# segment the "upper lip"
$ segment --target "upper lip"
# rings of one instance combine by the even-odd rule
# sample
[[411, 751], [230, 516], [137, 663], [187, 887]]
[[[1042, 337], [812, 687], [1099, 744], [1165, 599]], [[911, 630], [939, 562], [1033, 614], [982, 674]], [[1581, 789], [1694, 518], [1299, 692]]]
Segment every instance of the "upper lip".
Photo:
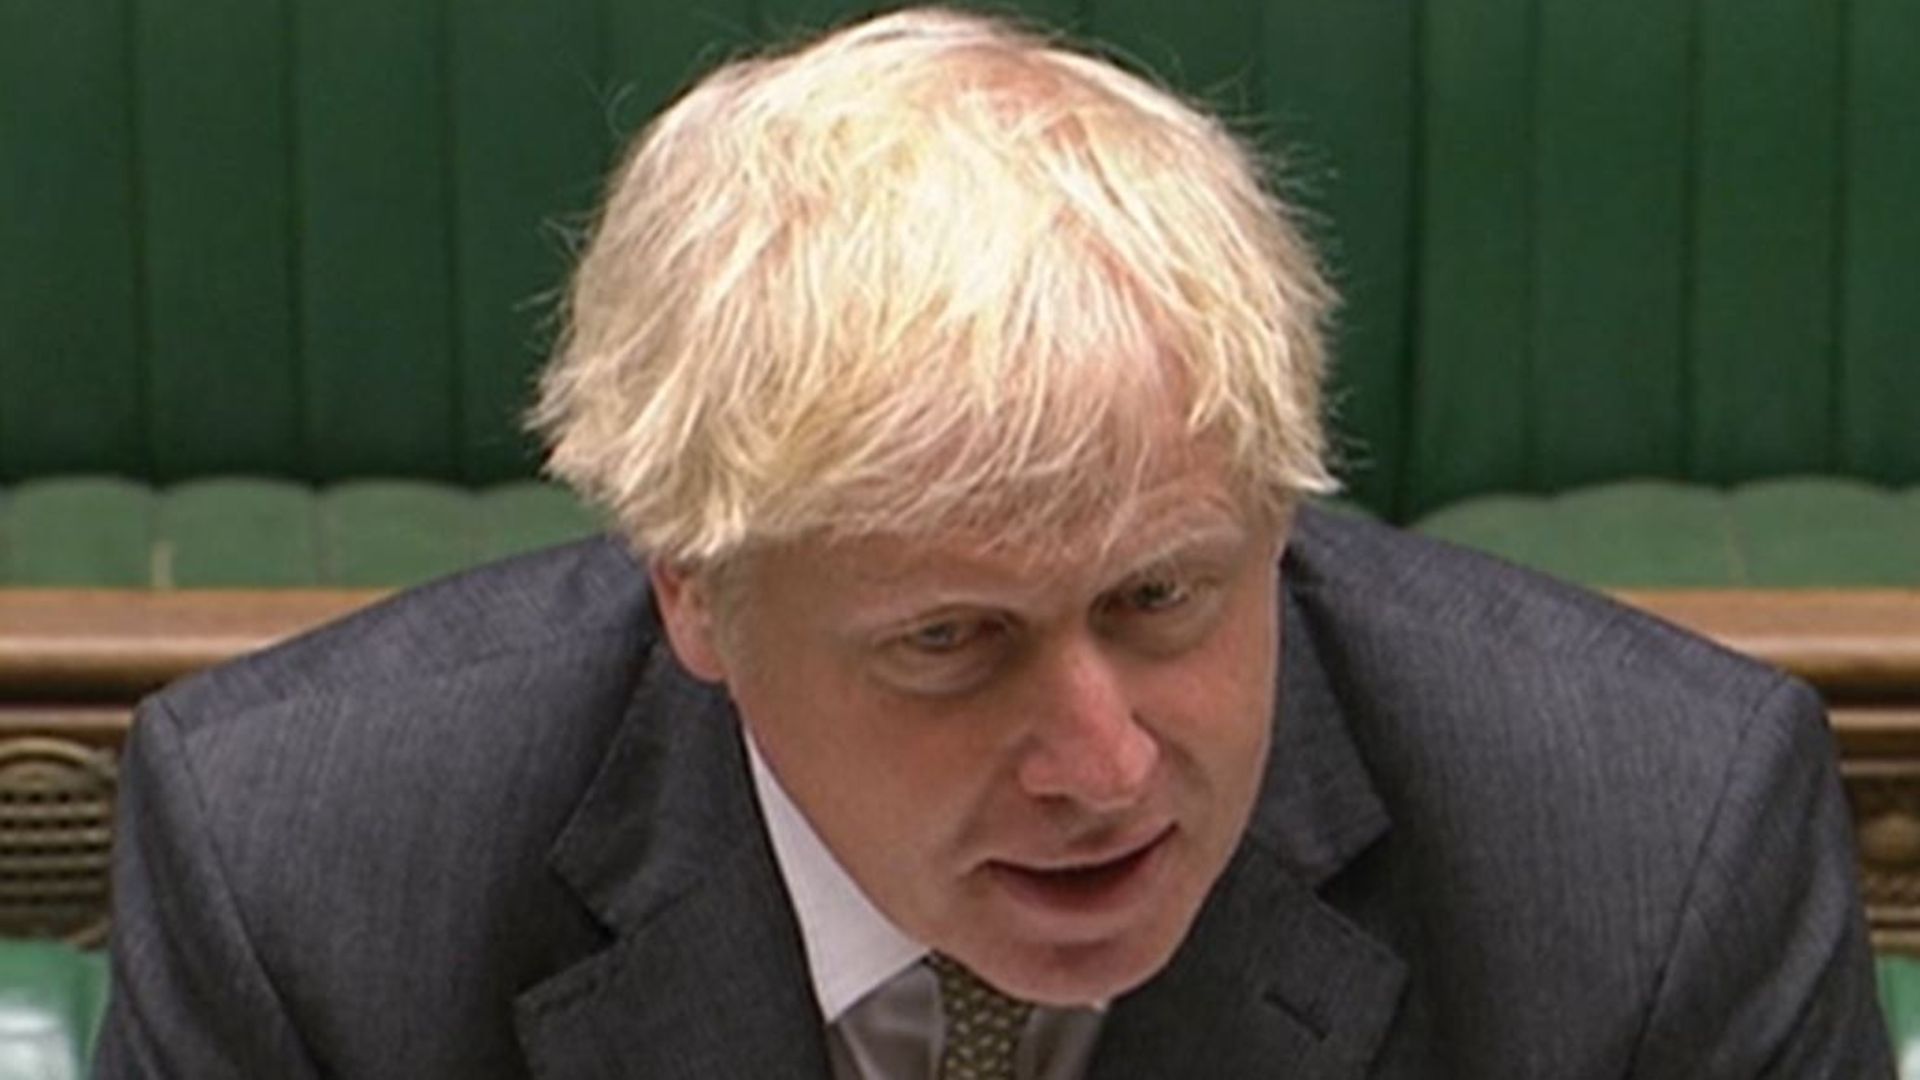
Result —
[[1173, 830], [1172, 823], [1159, 823], [1147, 829], [1133, 830], [1118, 839], [1104, 839], [1090, 850], [1071, 851], [1063, 855], [1026, 859], [994, 860], [1018, 869], [1036, 872], [1059, 872], [1092, 869], [1114, 863], [1140, 853], [1158, 842]]

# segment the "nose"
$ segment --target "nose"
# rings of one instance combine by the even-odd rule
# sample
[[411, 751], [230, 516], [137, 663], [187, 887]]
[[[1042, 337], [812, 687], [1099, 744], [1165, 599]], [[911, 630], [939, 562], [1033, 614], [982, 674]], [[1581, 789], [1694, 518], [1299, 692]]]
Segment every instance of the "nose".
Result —
[[1036, 720], [1018, 774], [1022, 789], [1031, 796], [1064, 798], [1096, 811], [1123, 810], [1135, 804], [1147, 791], [1162, 750], [1156, 737], [1142, 722], [1127, 688], [1126, 672], [1092, 642], [1071, 646], [1042, 662], [1031, 707]]

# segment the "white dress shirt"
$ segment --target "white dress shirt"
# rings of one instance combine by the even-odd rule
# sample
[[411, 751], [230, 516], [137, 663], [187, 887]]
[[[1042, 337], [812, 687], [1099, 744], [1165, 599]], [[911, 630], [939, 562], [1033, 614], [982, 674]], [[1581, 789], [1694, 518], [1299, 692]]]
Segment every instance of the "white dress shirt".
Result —
[[[905, 935], [873, 906], [827, 848], [772, 774], [750, 736], [746, 738], [754, 784], [779, 868], [795, 909], [816, 998], [822, 1010], [834, 1080], [936, 1080], [941, 1020], [936, 978], [921, 961], [929, 949]], [[1103, 1009], [1036, 1007], [1015, 1059], [1017, 1080], [1082, 1080], [1103, 1020]]]

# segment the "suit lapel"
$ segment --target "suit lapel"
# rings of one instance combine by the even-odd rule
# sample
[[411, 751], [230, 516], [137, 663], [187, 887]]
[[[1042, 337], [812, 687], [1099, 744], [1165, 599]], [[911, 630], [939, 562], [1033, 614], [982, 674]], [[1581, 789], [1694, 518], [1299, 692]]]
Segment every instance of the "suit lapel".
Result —
[[555, 848], [550, 865], [613, 935], [609, 947], [529, 990], [516, 1000], [516, 1024], [533, 1075], [553, 1080], [751, 1076], [773, 1080], [822, 1080], [828, 1069], [819, 1011], [810, 989], [799, 933], [755, 807], [735, 718], [723, 692], [695, 682], [657, 647], [607, 760]]
[[1323, 900], [1316, 890], [1384, 834], [1390, 822], [1351, 738], [1332, 682], [1315, 645], [1311, 621], [1289, 591], [1284, 604], [1283, 668], [1273, 753], [1247, 835], [1168, 968], [1110, 1009], [1089, 1080], [1285, 1078], [1289, 1080], [1342, 1080], [1364, 1076], [1392, 1020], [1405, 978], [1404, 962]]
[[1107, 1017], [1089, 1080], [1181, 1080], [1185, 1078], [1330, 1080], [1362, 1077], [1388, 1026], [1404, 980], [1404, 967], [1396, 956], [1355, 929], [1262, 854], [1242, 854], [1225, 875], [1193, 931], [1168, 968], [1136, 992], [1116, 1001]]

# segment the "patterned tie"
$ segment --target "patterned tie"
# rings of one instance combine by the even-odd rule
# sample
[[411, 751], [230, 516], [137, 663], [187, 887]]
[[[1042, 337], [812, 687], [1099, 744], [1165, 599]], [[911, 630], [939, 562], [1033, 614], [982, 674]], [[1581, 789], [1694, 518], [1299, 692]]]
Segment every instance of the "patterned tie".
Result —
[[1013, 999], [992, 988], [960, 964], [940, 954], [931, 954], [926, 960], [938, 979], [945, 1029], [938, 1080], [1013, 1080], [1015, 1049], [1033, 1004]]

